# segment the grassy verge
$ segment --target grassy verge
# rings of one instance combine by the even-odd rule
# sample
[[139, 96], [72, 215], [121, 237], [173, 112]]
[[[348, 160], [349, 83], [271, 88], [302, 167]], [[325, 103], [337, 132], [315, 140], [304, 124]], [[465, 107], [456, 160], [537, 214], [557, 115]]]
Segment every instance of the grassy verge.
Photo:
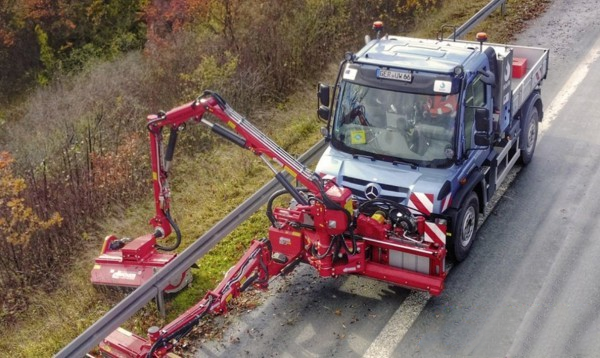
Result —
[[[150, 195], [137, 203], [125, 203], [120, 215], [106, 219], [94, 240], [82, 241], [89, 249], [64, 277], [53, 294], [31, 293], [32, 308], [15, 323], [1, 322], [0, 327], [6, 332], [10, 332], [0, 343], [0, 357], [47, 357], [57, 352], [121, 299], [123, 295], [110, 291], [96, 290], [89, 284], [89, 272], [100, 245], [98, 238], [110, 233], [132, 237], [148, 232], [147, 220], [153, 215]], [[223, 142], [210, 152], [176, 160], [172, 184], [174, 192], [174, 214], [183, 232], [183, 247], [187, 246], [273, 176], [255, 156]], [[261, 210], [220, 243], [199, 262], [200, 269], [194, 270], [193, 285], [169, 301], [167, 322], [192, 305], [220, 280], [226, 270], [235, 262], [253, 238], [265, 236], [269, 223]], [[319, 139], [318, 129], [321, 125], [315, 118], [314, 84], [300, 84], [298, 92], [273, 109], [249, 119], [294, 155], [302, 153]], [[477, 30], [488, 32], [491, 42], [506, 42], [525, 25], [524, 21], [538, 14], [548, 1], [527, 0], [523, 1], [509, 1], [507, 14], [502, 17], [497, 12]], [[461, 24], [485, 4], [487, 0], [474, 1], [466, 5], [464, 1], [446, 1], [440, 12], [422, 18], [418, 24], [419, 29], [414, 36], [434, 37], [442, 23]], [[150, 305], [126, 323], [128, 328], [141, 332], [151, 325], [166, 323], [157, 317], [154, 307]], [[202, 136], [199, 128], [183, 133], [182, 137]], [[330, 83], [334, 82], [335, 68], [324, 77]], [[183, 141], [184, 145], [198, 145], [197, 141]]]

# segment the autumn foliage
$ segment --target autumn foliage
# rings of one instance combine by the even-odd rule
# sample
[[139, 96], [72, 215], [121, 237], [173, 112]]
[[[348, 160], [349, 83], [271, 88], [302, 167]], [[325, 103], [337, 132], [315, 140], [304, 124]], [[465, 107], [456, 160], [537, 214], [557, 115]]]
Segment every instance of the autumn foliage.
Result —
[[[61, 228], [62, 218], [58, 212], [53, 212], [49, 216], [29, 204], [27, 197], [27, 187], [25, 180], [14, 175], [11, 167], [15, 160], [6, 152], [0, 152], [0, 248], [1, 252], [0, 257], [0, 286], [2, 290], [0, 297], [3, 301], [1, 317], [8, 316], [16, 310], [27, 308], [24, 293], [30, 285], [46, 275], [39, 275], [44, 269], [35, 260], [37, 255], [29, 255], [35, 246], [51, 240], [49, 236], [53, 229]], [[47, 252], [47, 245], [39, 251]]]
[[142, 48], [145, 38], [145, 24], [142, 20], [143, 6], [146, 2], [141, 0], [0, 0], [0, 68], [0, 103], [8, 101], [11, 95], [17, 94], [35, 83], [46, 84], [58, 73], [80, 69], [90, 61], [96, 59], [110, 59], [125, 51]]
[[62, 218], [56, 211], [48, 220], [42, 220], [32, 208], [26, 205], [25, 198], [21, 196], [26, 188], [25, 180], [15, 177], [11, 171], [10, 167], [13, 161], [9, 153], [5, 152], [0, 152], [0, 238], [8, 244], [13, 245], [28, 245], [33, 235], [43, 232], [53, 226], [60, 225]]

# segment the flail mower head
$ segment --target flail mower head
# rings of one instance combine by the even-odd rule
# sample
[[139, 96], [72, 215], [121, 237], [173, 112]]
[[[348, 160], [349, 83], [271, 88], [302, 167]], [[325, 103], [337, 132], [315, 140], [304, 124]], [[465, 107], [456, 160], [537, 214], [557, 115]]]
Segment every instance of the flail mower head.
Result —
[[[150, 233], [134, 240], [120, 239], [113, 235], [107, 236], [103, 245], [101, 255], [95, 259], [95, 264], [91, 273], [91, 280], [93, 284], [98, 285], [122, 287], [135, 289], [151, 278], [156, 272], [174, 259], [176, 254], [159, 253], [156, 248], [156, 238]], [[175, 293], [187, 286], [193, 279], [189, 269], [180, 275], [176, 276], [165, 289], [165, 293]]]

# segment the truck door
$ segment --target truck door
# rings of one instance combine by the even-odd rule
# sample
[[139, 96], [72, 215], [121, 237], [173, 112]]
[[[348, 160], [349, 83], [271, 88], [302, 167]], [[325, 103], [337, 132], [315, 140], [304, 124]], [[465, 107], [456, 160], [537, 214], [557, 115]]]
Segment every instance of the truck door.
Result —
[[[474, 125], [475, 119], [475, 112], [477, 108], [485, 108], [490, 109], [491, 97], [490, 99], [491, 92], [488, 85], [481, 79], [483, 75], [479, 74], [468, 85], [465, 92], [465, 98], [464, 127], [463, 131], [464, 135], [464, 149], [465, 157], [469, 158], [472, 156], [482, 156], [481, 163], [486, 158], [486, 151], [474, 150], [472, 149], [483, 148], [485, 147], [477, 147], [474, 142], [474, 137], [475, 129]], [[492, 116], [490, 116], [490, 125], [491, 127]], [[477, 160], [479, 166], [481, 160]]]

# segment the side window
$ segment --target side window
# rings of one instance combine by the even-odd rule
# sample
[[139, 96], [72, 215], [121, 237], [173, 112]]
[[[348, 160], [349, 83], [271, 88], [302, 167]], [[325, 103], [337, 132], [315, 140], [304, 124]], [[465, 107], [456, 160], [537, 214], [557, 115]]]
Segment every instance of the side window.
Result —
[[465, 113], [464, 117], [465, 123], [465, 149], [471, 149], [472, 147], [474, 126], [475, 110], [478, 107], [486, 107], [486, 88], [484, 82], [481, 81], [481, 76], [477, 76], [468, 86], [466, 90], [465, 107]]

